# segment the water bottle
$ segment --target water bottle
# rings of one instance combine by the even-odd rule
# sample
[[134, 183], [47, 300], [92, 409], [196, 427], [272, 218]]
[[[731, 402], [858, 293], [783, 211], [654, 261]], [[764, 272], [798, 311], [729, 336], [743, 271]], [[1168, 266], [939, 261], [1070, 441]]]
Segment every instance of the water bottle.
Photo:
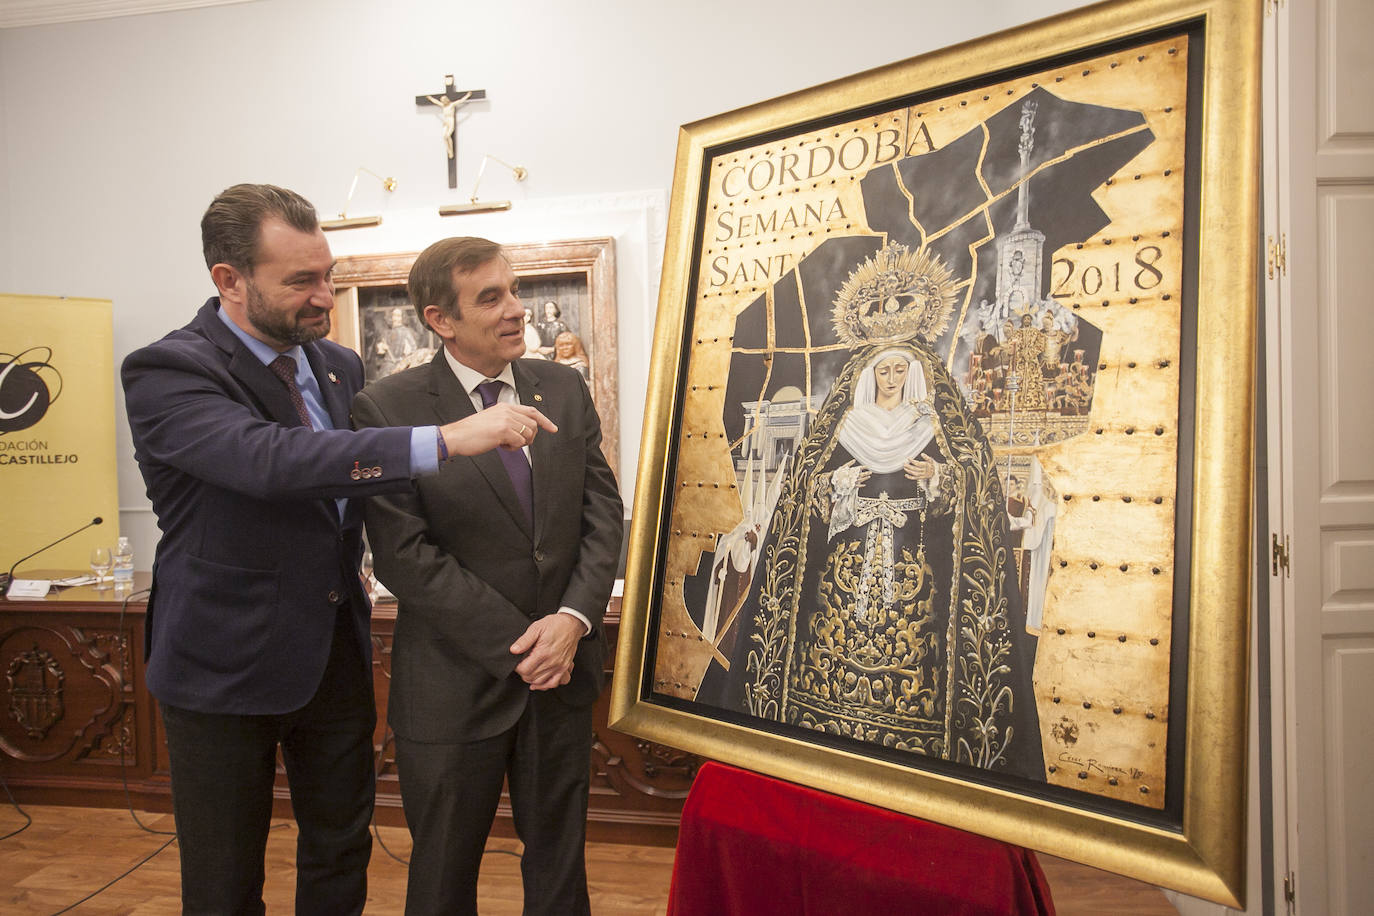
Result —
[[133, 551], [128, 537], [120, 536], [113, 554], [113, 578], [115, 586], [127, 588], [132, 586], [134, 569], [133, 562]]

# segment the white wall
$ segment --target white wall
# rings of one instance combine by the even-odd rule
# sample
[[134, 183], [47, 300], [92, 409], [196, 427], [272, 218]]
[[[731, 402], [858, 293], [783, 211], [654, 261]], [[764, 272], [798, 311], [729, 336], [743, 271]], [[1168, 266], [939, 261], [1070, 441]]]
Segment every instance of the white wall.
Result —
[[[615, 235], [619, 269], [623, 485], [631, 493], [661, 247], [661, 202], [670, 184], [678, 125], [1081, 5], [1073, 0], [985, 0], [944, 5], [903, 0], [795, 0], [783, 5], [757, 0], [704, 0], [688, 5], [625, 0], [537, 0], [516, 4], [426, 0], [381, 3], [367, 0], [262, 0], [224, 7], [0, 31], [0, 290], [17, 293], [102, 297], [114, 300], [116, 364], [130, 351], [186, 321], [211, 290], [199, 252], [198, 219], [214, 193], [237, 181], [267, 181], [300, 190], [328, 217], [340, 209], [359, 165], [400, 180], [389, 200], [371, 180], [361, 184], [350, 213], [385, 212], [380, 229], [331, 235], [336, 253], [415, 249], [443, 235], [481, 233], [501, 241]], [[454, 73], [460, 88], [484, 88], [489, 102], [471, 106], [459, 129], [459, 189], [448, 190], [438, 120], [413, 106], [415, 94], [441, 89], [445, 73]], [[156, 533], [121, 415], [119, 429], [121, 526], [137, 544], [140, 568], [150, 564]], [[437, 220], [435, 206], [466, 199], [483, 152], [529, 168], [529, 180], [516, 186], [503, 170], [489, 170], [480, 196], [515, 201], [508, 215]]]

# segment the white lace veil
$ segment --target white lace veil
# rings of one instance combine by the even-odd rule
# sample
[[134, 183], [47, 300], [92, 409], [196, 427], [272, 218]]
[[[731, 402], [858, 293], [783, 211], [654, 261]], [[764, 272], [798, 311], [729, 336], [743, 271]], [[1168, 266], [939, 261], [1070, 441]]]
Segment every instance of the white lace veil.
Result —
[[[862, 465], [878, 473], [890, 473], [901, 469], [906, 460], [916, 456], [933, 438], [935, 430], [933, 411], [927, 400], [927, 389], [923, 366], [908, 350], [893, 348], [881, 352], [865, 365], [855, 386], [854, 405], [842, 421], [838, 434], [839, 443]], [[908, 367], [900, 404], [890, 411], [876, 406], [875, 366], [892, 357], [899, 357], [907, 361]]]

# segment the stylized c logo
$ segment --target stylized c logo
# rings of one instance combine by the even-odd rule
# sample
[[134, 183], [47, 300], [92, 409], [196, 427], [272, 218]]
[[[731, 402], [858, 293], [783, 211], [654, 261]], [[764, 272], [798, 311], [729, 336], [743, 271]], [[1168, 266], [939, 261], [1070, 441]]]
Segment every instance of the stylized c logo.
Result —
[[[49, 347], [33, 347], [17, 355], [0, 353], [0, 434], [26, 429], [38, 423], [61, 392], [61, 376], [50, 363], [52, 352]], [[46, 369], [56, 378], [57, 390], [52, 392], [39, 373]], [[41, 350], [41, 358], [30, 358], [30, 354], [39, 354]]]

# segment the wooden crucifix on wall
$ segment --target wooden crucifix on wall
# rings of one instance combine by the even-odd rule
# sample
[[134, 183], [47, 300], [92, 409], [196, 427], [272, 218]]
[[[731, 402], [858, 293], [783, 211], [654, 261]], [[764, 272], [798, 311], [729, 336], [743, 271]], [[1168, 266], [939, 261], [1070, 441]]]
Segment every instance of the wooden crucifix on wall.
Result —
[[435, 106], [441, 121], [448, 165], [448, 187], [457, 188], [457, 165], [456, 152], [457, 112], [458, 108], [470, 101], [477, 101], [486, 99], [485, 90], [457, 90], [454, 85], [454, 76], [449, 74], [445, 76], [445, 89], [440, 93], [415, 96], [416, 106]]

